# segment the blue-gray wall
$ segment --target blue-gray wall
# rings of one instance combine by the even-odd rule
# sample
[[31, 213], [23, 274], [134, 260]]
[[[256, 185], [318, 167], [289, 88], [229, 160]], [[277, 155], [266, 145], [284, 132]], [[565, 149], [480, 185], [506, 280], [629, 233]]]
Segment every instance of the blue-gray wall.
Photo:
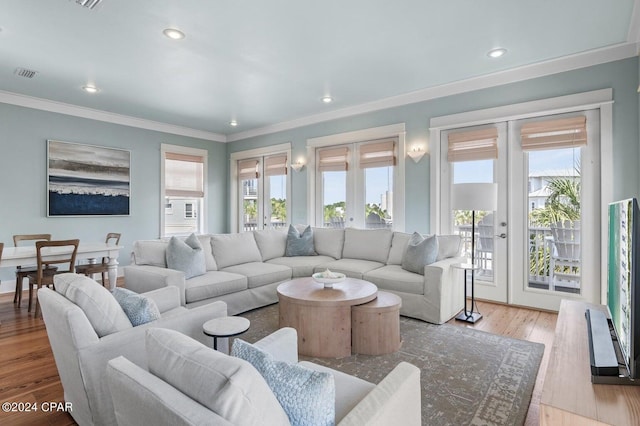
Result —
[[[102, 241], [108, 232], [122, 232], [121, 243], [126, 247], [120, 253], [119, 264], [124, 265], [129, 263], [132, 241], [159, 237], [160, 222], [160, 145], [165, 143], [205, 149], [209, 150], [208, 175], [209, 200], [207, 224], [209, 232], [226, 232], [228, 219], [226, 195], [228, 183], [228, 164], [225, 144], [118, 125], [0, 103], [0, 240], [11, 247], [13, 234], [38, 233], [50, 233], [57, 239], [76, 238], [87, 241]], [[46, 213], [46, 177], [47, 139], [126, 149], [131, 151], [131, 215], [126, 217], [91, 217], [47, 218]], [[0, 280], [13, 279], [13, 274], [7, 269], [0, 271]]]
[[[429, 121], [432, 117], [612, 87], [614, 97], [613, 114], [614, 168], [614, 186], [614, 198], [638, 197], [640, 185], [638, 166], [640, 159], [638, 136], [640, 128], [639, 98], [637, 92], [639, 77], [638, 58], [628, 59], [540, 78], [326, 122], [287, 131], [224, 144], [112, 124], [4, 104], [0, 104], [0, 240], [10, 245], [12, 234], [51, 232], [56, 239], [76, 237], [82, 240], [101, 240], [107, 232], [122, 232], [124, 247], [119, 260], [122, 266], [128, 264], [132, 241], [139, 239], [157, 238], [159, 231], [160, 184], [159, 180], [160, 144], [164, 143], [209, 149], [209, 203], [208, 232], [225, 232], [229, 230], [228, 173], [229, 156], [233, 152], [287, 142], [292, 142], [293, 158], [306, 155], [306, 139], [397, 123], [405, 123], [407, 147], [418, 141], [427, 142]], [[49, 139], [128, 149], [132, 151], [132, 188], [131, 215], [127, 217], [79, 218], [46, 218], [46, 143]], [[420, 163], [406, 162], [406, 230], [428, 232], [430, 223], [429, 158], [427, 154]], [[293, 223], [306, 223], [307, 167], [300, 172], [292, 174]], [[11, 279], [12, 273], [0, 270], [0, 279]]]
[[[638, 57], [505, 85], [340, 119], [234, 142], [228, 145], [228, 155], [234, 152], [288, 142], [292, 142], [292, 158], [306, 157], [306, 141], [310, 138], [398, 123], [405, 123], [407, 148], [416, 142], [426, 142], [429, 138], [429, 121], [434, 117], [572, 94], [606, 88], [613, 88], [613, 149], [614, 176], [605, 178], [614, 180], [614, 199], [638, 196], [640, 185], [638, 167], [640, 156], [638, 137], [639, 128], [638, 67]], [[406, 231], [429, 232], [430, 222], [430, 163], [428, 154], [417, 164], [407, 160], [405, 173], [406, 189]], [[292, 173], [292, 223], [303, 223], [307, 221], [306, 203], [308, 171], [306, 167], [299, 173]]]

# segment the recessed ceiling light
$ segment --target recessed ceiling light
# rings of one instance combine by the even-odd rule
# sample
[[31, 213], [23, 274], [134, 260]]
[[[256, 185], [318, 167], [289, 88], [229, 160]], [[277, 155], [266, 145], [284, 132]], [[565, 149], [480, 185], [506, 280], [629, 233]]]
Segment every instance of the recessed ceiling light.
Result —
[[327, 95], [322, 97], [322, 102], [326, 103], [330, 103], [334, 100], [333, 99], [331, 96]]
[[486, 55], [492, 58], [498, 58], [506, 54], [507, 53], [507, 49], [503, 48], [493, 48], [495, 49], [491, 49]]
[[164, 30], [163, 29], [163, 34], [167, 37], [174, 40], [179, 40], [185, 38], [185, 34], [181, 31], [173, 28], [168, 28]]
[[81, 88], [85, 91], [85, 92], [93, 94], [97, 93], [99, 90], [98, 88], [92, 85], [86, 85]]
[[230, 126], [234, 127], [238, 126], [238, 122], [235, 120], [231, 120], [229, 123]]

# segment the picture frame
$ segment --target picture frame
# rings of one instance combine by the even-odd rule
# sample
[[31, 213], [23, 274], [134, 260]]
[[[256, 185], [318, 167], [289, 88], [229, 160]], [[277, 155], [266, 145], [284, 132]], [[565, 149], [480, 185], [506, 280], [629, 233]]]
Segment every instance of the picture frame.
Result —
[[47, 140], [47, 217], [84, 216], [130, 216], [131, 154], [129, 150], [53, 140]]

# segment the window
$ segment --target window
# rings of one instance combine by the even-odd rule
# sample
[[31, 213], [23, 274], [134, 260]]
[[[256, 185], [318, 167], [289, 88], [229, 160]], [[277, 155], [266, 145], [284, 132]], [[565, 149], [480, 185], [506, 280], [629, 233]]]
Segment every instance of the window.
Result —
[[353, 226], [363, 228], [392, 228], [394, 220], [394, 195], [398, 142], [396, 138], [353, 143], [348, 145], [324, 147], [316, 149], [317, 167], [317, 187], [316, 194], [319, 198], [316, 203], [321, 209], [316, 215], [316, 226], [342, 228], [346, 226]]
[[181, 235], [187, 235], [191, 233], [201, 233], [205, 232], [202, 219], [205, 215], [203, 210], [205, 206], [207, 151], [205, 150], [162, 144], [162, 196], [163, 200], [162, 231], [162, 236]]

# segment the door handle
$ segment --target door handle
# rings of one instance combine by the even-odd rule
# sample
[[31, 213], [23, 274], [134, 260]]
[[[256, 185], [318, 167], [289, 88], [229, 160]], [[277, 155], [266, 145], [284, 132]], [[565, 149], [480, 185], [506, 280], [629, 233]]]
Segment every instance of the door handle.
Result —
[[506, 233], [500, 233], [502, 234], [498, 234], [495, 236], [501, 238], [505, 239], [507, 237]]

